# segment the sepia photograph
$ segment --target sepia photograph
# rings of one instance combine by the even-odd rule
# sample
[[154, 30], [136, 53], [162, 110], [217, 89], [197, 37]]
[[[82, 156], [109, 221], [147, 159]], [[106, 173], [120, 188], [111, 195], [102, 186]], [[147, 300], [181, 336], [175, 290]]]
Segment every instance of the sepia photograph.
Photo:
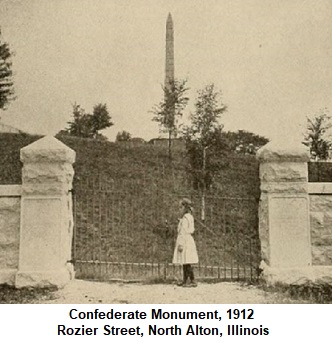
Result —
[[332, 70], [332, 2], [327, 0], [21, 0], [0, 0], [0, 304], [326, 304], [332, 302]]

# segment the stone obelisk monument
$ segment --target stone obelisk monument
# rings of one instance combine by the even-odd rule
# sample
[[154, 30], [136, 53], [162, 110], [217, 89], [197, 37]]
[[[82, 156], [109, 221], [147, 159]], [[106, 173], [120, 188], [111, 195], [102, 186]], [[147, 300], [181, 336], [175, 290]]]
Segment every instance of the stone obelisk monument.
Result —
[[[165, 101], [167, 101], [167, 91], [171, 91], [171, 86], [174, 81], [174, 35], [173, 22], [171, 14], [169, 13], [167, 18], [166, 25], [166, 45], [165, 68], [165, 77], [164, 90], [165, 88], [164, 95]], [[171, 157], [171, 143], [172, 129], [168, 128], [165, 131], [161, 130], [159, 138], [168, 139], [169, 150], [169, 154]], [[174, 115], [174, 111], [172, 109], [168, 109], [168, 116]], [[172, 119], [167, 119], [168, 123], [172, 121]]]
[[166, 50], [165, 71], [165, 88], [168, 88], [174, 80], [174, 37], [173, 22], [171, 14], [169, 13], [167, 18], [166, 27]]

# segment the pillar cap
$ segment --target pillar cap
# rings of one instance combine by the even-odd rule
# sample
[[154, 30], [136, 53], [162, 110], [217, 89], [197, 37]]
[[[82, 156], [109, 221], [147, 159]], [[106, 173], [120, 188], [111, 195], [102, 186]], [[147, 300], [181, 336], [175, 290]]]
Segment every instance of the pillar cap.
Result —
[[261, 162], [308, 162], [310, 159], [310, 155], [309, 148], [303, 144], [299, 142], [295, 142], [291, 140], [284, 140], [276, 141], [272, 141], [268, 143], [259, 149], [256, 154], [256, 158]]
[[74, 150], [71, 149], [54, 137], [52, 136], [46, 136], [42, 138], [21, 149], [20, 152], [20, 158], [23, 163], [40, 162], [61, 162], [74, 163], [76, 154]]

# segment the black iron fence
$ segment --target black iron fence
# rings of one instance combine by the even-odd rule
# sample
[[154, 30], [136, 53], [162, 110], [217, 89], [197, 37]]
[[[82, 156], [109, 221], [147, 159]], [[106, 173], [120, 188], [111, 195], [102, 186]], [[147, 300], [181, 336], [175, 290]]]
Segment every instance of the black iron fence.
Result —
[[309, 162], [308, 165], [308, 174], [309, 182], [332, 182], [332, 162], [322, 161], [320, 162]]
[[74, 195], [74, 216], [75, 226], [73, 244], [73, 256], [77, 278], [105, 280], [124, 279], [134, 280], [153, 279], [175, 279], [180, 277], [181, 269], [171, 264], [176, 237], [179, 200], [185, 196], [191, 198], [194, 204], [195, 230], [194, 234], [200, 261], [195, 267], [197, 278], [203, 279], [238, 280], [252, 280], [256, 278], [260, 259], [260, 251], [258, 235], [258, 200], [252, 197], [225, 197], [218, 195], [218, 187], [204, 192], [200, 190], [192, 190], [184, 174], [179, 175], [162, 173], [155, 178], [141, 176], [112, 179], [108, 177], [83, 178], [75, 180]]

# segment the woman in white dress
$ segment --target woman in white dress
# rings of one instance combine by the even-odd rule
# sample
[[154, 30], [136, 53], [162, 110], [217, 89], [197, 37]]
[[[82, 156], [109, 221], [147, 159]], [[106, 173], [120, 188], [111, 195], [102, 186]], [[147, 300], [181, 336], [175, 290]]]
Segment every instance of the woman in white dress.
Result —
[[178, 228], [177, 232], [178, 232], [173, 258], [173, 264], [182, 265], [183, 267], [183, 282], [179, 284], [188, 287], [195, 287], [198, 285], [195, 281], [192, 264], [198, 264], [198, 256], [195, 242], [192, 236], [194, 232], [194, 219], [192, 214], [193, 210], [191, 200], [185, 198], [180, 201], [180, 207], [181, 217], [179, 221]]

